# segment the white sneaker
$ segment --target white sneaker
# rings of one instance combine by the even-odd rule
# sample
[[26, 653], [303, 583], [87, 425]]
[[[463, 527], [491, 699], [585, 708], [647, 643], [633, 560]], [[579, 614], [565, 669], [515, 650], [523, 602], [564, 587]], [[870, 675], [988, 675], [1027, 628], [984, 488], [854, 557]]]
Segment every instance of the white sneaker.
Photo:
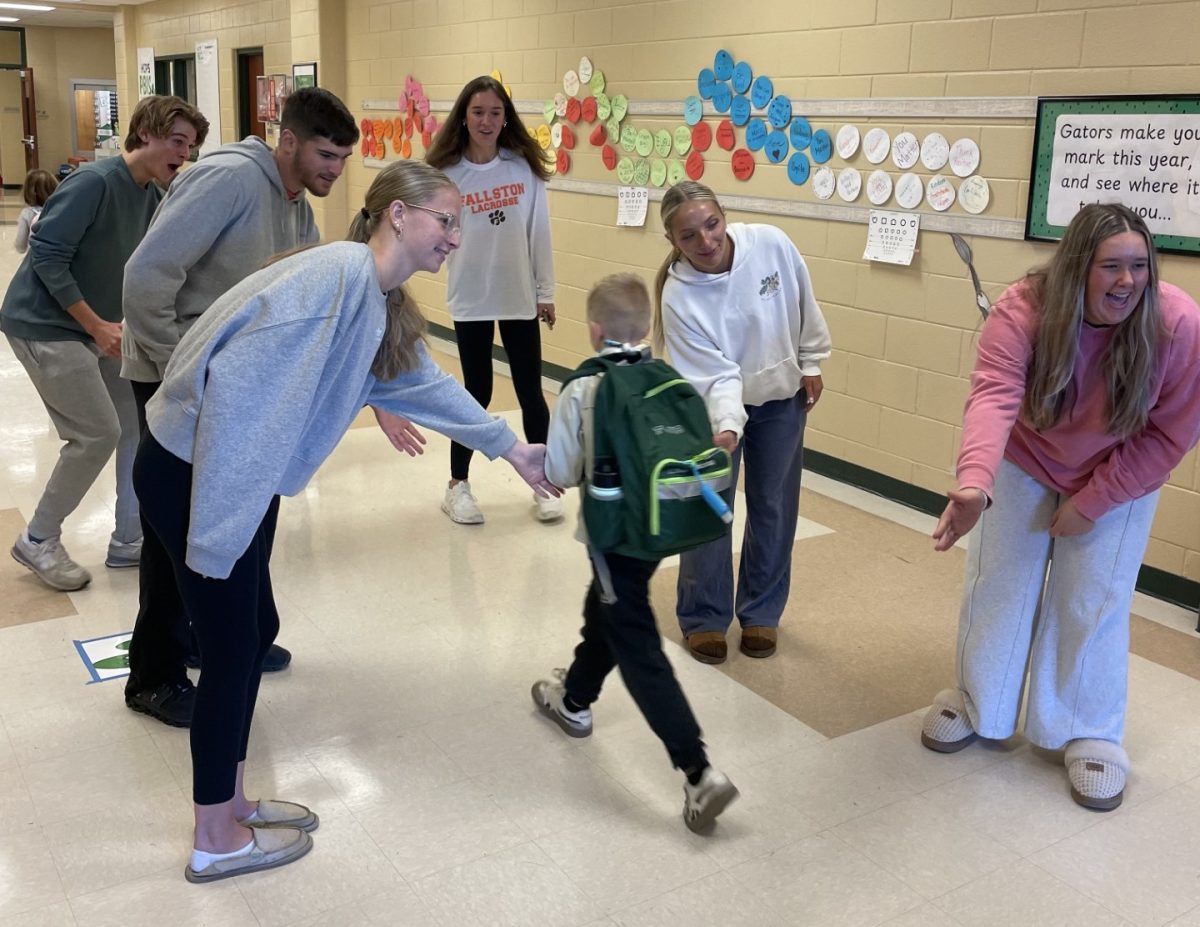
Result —
[[484, 518], [471, 491], [469, 481], [463, 480], [447, 488], [441, 508], [454, 522], [461, 524], [480, 524], [484, 523]]
[[143, 540], [140, 538], [132, 542], [122, 542], [114, 539], [110, 541], [105, 562], [105, 566], [112, 569], [134, 568], [139, 566]]
[[588, 737], [592, 732], [592, 711], [586, 708], [576, 712], [569, 711], [563, 703], [565, 670], [557, 669], [553, 672], [559, 681], [539, 680], [532, 686], [531, 695], [535, 704], [541, 712], [551, 719], [568, 735], [575, 738]]
[[534, 493], [534, 500], [537, 506], [536, 516], [539, 521], [545, 523], [559, 521], [563, 516], [563, 507], [560, 497], [543, 497]]
[[38, 544], [29, 539], [27, 530], [20, 534], [10, 551], [14, 559], [37, 575], [45, 584], [59, 591], [76, 591], [86, 586], [92, 578], [89, 572], [70, 558], [59, 538], [49, 538]]
[[710, 766], [704, 769], [699, 783], [694, 786], [685, 780], [684, 786], [685, 798], [683, 817], [688, 828], [694, 832], [702, 832], [711, 826], [715, 820], [739, 795], [738, 790], [723, 773]]

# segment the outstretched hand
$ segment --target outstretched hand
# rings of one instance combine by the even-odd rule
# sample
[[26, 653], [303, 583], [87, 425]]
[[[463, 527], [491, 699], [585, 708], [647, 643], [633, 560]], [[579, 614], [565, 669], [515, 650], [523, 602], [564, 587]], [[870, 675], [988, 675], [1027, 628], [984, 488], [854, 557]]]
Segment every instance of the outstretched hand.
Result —
[[395, 448], [413, 457], [424, 453], [423, 446], [427, 442], [424, 436], [411, 421], [371, 405], [372, 410], [381, 429]]
[[980, 488], [961, 488], [947, 492], [949, 501], [932, 534], [935, 543], [934, 547], [935, 551], [944, 551], [952, 547], [959, 538], [964, 537], [972, 530], [987, 505], [987, 497]]
[[519, 440], [501, 457], [510, 463], [521, 478], [532, 487], [537, 495], [545, 498], [561, 496], [561, 491], [546, 479], [544, 465], [546, 446], [542, 444], [527, 444]]

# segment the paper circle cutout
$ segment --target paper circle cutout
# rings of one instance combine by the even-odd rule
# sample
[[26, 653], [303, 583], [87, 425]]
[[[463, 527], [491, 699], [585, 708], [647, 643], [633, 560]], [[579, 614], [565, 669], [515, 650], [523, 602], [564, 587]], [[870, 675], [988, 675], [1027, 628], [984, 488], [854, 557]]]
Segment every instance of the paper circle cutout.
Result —
[[661, 129], [654, 133], [653, 142], [654, 150], [660, 158], [664, 158], [668, 157], [671, 151], [673, 142], [671, 133], [665, 129]]
[[774, 164], [781, 163], [787, 155], [789, 148], [787, 134], [781, 130], [777, 129], [769, 134], [764, 145], [764, 151], [768, 160]]
[[717, 51], [714, 57], [714, 65], [713, 70], [715, 75], [718, 80], [725, 81], [729, 80], [732, 76], [734, 68], [734, 60], [731, 54], [726, 50], [722, 49]]
[[888, 156], [891, 146], [891, 140], [886, 130], [878, 126], [869, 130], [863, 140], [863, 152], [868, 161], [873, 164], [879, 164]]
[[616, 168], [618, 179], [622, 184], [629, 184], [633, 181], [634, 173], [634, 164], [632, 159], [627, 157], [622, 157], [617, 163]]
[[598, 92], [594, 96], [596, 103], [596, 110], [597, 118], [603, 121], [609, 120], [612, 115], [610, 98], [602, 92]]
[[633, 183], [638, 186], [646, 186], [650, 178], [650, 165], [648, 161], [644, 159], [640, 159], [635, 162], [634, 168]]
[[667, 167], [664, 161], [658, 158], [651, 160], [649, 176], [651, 184], [658, 187], [663, 186], [666, 180], [667, 174]]
[[963, 180], [958, 192], [958, 199], [960, 204], [965, 211], [972, 214], [982, 213], [988, 206], [990, 199], [990, 188], [986, 179], [978, 175], [974, 175]]
[[837, 180], [837, 191], [840, 198], [847, 202], [852, 202], [859, 197], [862, 185], [861, 173], [856, 169], [851, 167], [842, 170], [839, 174]]
[[578, 93], [580, 89], [580, 79], [578, 73], [574, 70], [568, 70], [563, 77], [563, 87], [565, 94], [569, 97], [575, 97]]
[[730, 110], [731, 119], [734, 125], [740, 127], [746, 125], [750, 117], [751, 107], [749, 99], [742, 95], [733, 97]]
[[628, 108], [628, 101], [626, 96], [622, 94], [617, 94], [611, 98], [612, 116], [618, 120], [623, 120], [627, 114]]
[[782, 129], [786, 127], [792, 118], [792, 106], [790, 98], [785, 95], [780, 94], [771, 101], [768, 107], [768, 120], [773, 128]]
[[614, 145], [618, 145], [621, 135], [621, 130], [619, 121], [614, 118], [610, 118], [605, 124], [606, 135], [608, 142]]
[[556, 148], [561, 147], [561, 142], [563, 125], [561, 123], [557, 123], [551, 127], [551, 145]]
[[[408, 104], [407, 94], [402, 90], [398, 95], [398, 110], [402, 112], [406, 111]], [[364, 119], [364, 123], [368, 122]]]
[[704, 68], [699, 72], [697, 80], [697, 90], [698, 94], [702, 100], [711, 100], [716, 86], [716, 77], [712, 69]]
[[422, 96], [417, 100], [416, 107], [418, 113], [423, 117], [429, 116], [430, 110], [430, 103], [427, 97]]
[[620, 130], [619, 143], [623, 151], [630, 154], [636, 151], [638, 136], [638, 130], [630, 124], [627, 124]]
[[751, 67], [748, 62], [743, 61], [737, 63], [732, 73], [731, 82], [734, 91], [739, 94], [745, 94], [749, 89], [751, 85], [753, 76]]
[[920, 145], [916, 137], [912, 132], [905, 131], [897, 134], [893, 140], [891, 154], [893, 163], [900, 169], [907, 170], [915, 165], [920, 155]]
[[805, 117], [799, 116], [794, 118], [791, 124], [789, 134], [792, 147], [799, 151], [808, 147], [812, 140], [813, 135], [811, 127], [808, 121]]
[[554, 105], [554, 112], [559, 117], [566, 117], [567, 101], [566, 95], [560, 92], [555, 94], [553, 99]]
[[599, 94], [605, 90], [606, 84], [604, 73], [599, 70], [595, 70], [591, 78], [588, 83], [589, 88], [593, 94]]
[[694, 150], [687, 157], [685, 165], [685, 170], [687, 175], [691, 180], [696, 181], [700, 180], [703, 176], [705, 167], [703, 158], [698, 151]]
[[581, 118], [586, 122], [590, 124], [596, 121], [598, 114], [598, 107], [596, 98], [593, 96], [588, 96], [583, 101], [581, 105]]
[[949, 154], [949, 144], [941, 133], [934, 132], [925, 136], [921, 148], [921, 161], [925, 168], [931, 171], [940, 170], [947, 162]]
[[683, 162], [678, 159], [671, 159], [668, 164], [667, 169], [667, 177], [666, 181], [668, 185], [673, 186], [677, 184], [686, 178], [686, 174]]
[[618, 160], [616, 151], [611, 145], [605, 144], [602, 149], [601, 153], [604, 166], [610, 171], [615, 169]]
[[691, 128], [691, 140], [693, 149], [698, 152], [704, 152], [708, 150], [712, 142], [713, 138], [711, 127], [708, 123], [702, 122]]
[[811, 156], [814, 163], [823, 164], [829, 160], [832, 154], [832, 141], [827, 130], [821, 129], [813, 133], [810, 146]]
[[719, 147], [727, 151], [733, 150], [735, 142], [735, 136], [732, 123], [729, 119], [724, 119], [718, 125], [716, 133], [716, 141]]
[[675, 128], [673, 136], [673, 140], [676, 152], [681, 155], [686, 155], [692, 145], [692, 128], [686, 125], [681, 125]]
[[718, 82], [713, 92], [712, 103], [715, 111], [719, 113], [727, 113], [732, 103], [733, 95], [728, 83]]
[[561, 135], [561, 144], [563, 148], [570, 150], [574, 149], [575, 145], [575, 135], [569, 125], [563, 125]]
[[703, 104], [701, 100], [698, 96], [693, 95], [687, 97], [684, 101], [683, 112], [685, 121], [689, 126], [697, 123], [703, 118]]
[[597, 124], [593, 129], [589, 136], [590, 143], [594, 146], [600, 146], [606, 143], [607, 137], [606, 127], [602, 124]]
[[578, 123], [582, 115], [582, 106], [579, 100], [572, 98], [567, 101], [566, 112], [565, 116], [568, 122], [573, 123]]
[[762, 109], [766, 107], [770, 101], [774, 93], [773, 84], [769, 77], [760, 74], [753, 82], [750, 95], [753, 106], [758, 109]]
[[969, 138], [960, 138], [953, 143], [950, 149], [949, 160], [951, 169], [956, 176], [963, 178], [970, 176], [978, 168], [980, 160], [980, 151], [976, 142]]
[[635, 144], [635, 149], [641, 158], [648, 157], [654, 149], [655, 144], [654, 137], [650, 130], [643, 128], [637, 132]]
[[868, 177], [866, 183], [867, 198], [871, 204], [878, 206], [885, 204], [891, 197], [893, 185], [890, 175], [882, 170], [874, 170]]
[[808, 179], [810, 172], [810, 164], [806, 155], [801, 152], [794, 152], [789, 160], [787, 169], [789, 180], [794, 184], [798, 186], [803, 185]]
[[905, 209], [912, 209], [917, 207], [921, 202], [924, 195], [924, 188], [920, 178], [917, 174], [905, 173], [898, 178], [895, 187], [895, 195], [897, 203]]
[[570, 166], [570, 160], [567, 150], [561, 149], [557, 152], [556, 159], [556, 169], [558, 174], [566, 174]]
[[848, 160], [854, 156], [858, 149], [860, 142], [860, 133], [858, 127], [852, 124], [845, 124], [839, 130], [836, 137], [836, 149], [840, 157], [844, 160]]
[[582, 56], [579, 63], [577, 71], [578, 77], [581, 83], [586, 84], [590, 81], [593, 75], [593, 64], [590, 58], [586, 56]]
[[735, 178], [741, 181], [746, 181], [750, 179], [754, 173], [755, 163], [753, 156], [749, 151], [743, 148], [740, 148], [733, 152], [731, 163], [733, 173]]
[[824, 166], [817, 169], [812, 178], [812, 188], [815, 195], [822, 200], [828, 200], [833, 196], [836, 186], [836, 179], [831, 168]]
[[536, 131], [538, 144], [544, 150], [548, 149], [551, 144], [552, 135], [550, 126], [543, 124], [538, 126]]
[[756, 117], [748, 121], [745, 132], [745, 140], [747, 148], [751, 151], [757, 151], [761, 150], [766, 140], [768, 132], [765, 122], [760, 118]]
[[933, 209], [940, 212], [946, 210], [954, 203], [956, 196], [954, 185], [946, 175], [939, 174], [930, 177], [926, 185], [926, 200]]

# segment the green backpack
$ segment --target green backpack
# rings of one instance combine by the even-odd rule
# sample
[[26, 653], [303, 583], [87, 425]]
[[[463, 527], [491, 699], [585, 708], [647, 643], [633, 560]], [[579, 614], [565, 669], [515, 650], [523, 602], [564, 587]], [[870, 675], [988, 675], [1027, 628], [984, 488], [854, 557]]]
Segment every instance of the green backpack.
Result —
[[727, 509], [733, 493], [730, 454], [714, 444], [705, 404], [693, 386], [663, 360], [651, 359], [636, 363], [616, 363], [616, 358], [629, 359], [630, 354], [611, 354], [587, 359], [563, 384], [581, 377], [600, 375], [593, 414], [594, 458], [587, 462], [581, 509], [591, 545], [601, 551], [646, 560], [656, 560], [700, 546], [723, 536], [732, 517]]

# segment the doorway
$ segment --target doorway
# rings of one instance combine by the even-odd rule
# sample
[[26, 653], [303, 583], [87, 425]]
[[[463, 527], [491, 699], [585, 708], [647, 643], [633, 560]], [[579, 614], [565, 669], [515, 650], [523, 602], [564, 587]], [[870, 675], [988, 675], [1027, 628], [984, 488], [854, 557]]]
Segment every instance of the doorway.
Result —
[[264, 65], [263, 50], [259, 48], [237, 49], [237, 90], [239, 139], [254, 135], [266, 140], [266, 126], [258, 117], [257, 94], [257, 79], [264, 75]]

